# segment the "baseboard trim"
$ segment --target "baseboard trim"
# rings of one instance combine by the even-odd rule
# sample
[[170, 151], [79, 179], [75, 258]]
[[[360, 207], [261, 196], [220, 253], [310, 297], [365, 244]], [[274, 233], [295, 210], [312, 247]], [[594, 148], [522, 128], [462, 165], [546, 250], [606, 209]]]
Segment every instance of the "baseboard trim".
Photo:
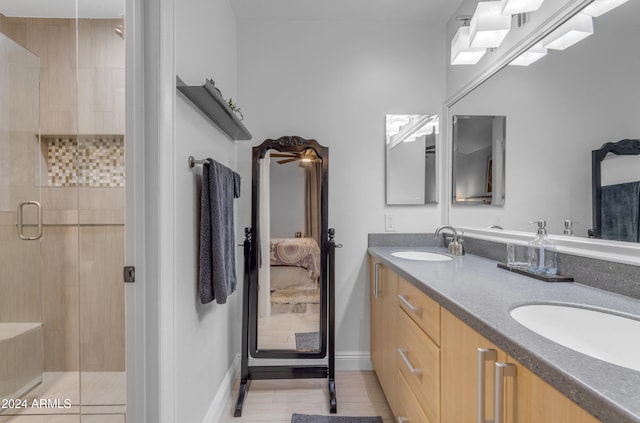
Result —
[[234, 359], [230, 367], [226, 373], [212, 402], [203, 420], [203, 423], [218, 423], [226, 410], [228, 400], [232, 394], [232, 389], [240, 367], [240, 354], [237, 354]]
[[[239, 371], [240, 365], [240, 353], [234, 359], [223, 380], [203, 420], [203, 423], [218, 423], [226, 410], [229, 398], [234, 395], [233, 386]], [[370, 353], [367, 351], [342, 351], [336, 353], [335, 357], [336, 371], [368, 371], [372, 370], [372, 364], [370, 358]]]
[[336, 370], [341, 371], [368, 371], [373, 370], [369, 351], [339, 351], [341, 352], [336, 352], [335, 359]]

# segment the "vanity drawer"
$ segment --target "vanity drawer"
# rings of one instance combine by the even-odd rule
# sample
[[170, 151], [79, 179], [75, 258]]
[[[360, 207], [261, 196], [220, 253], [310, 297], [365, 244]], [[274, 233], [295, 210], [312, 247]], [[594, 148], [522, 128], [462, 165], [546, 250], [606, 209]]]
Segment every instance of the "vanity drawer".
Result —
[[398, 292], [398, 302], [400, 306], [424, 331], [437, 345], [440, 345], [440, 305], [407, 281], [399, 277]]
[[398, 324], [399, 328], [398, 339], [398, 367], [428, 418], [430, 422], [440, 422], [440, 351], [438, 347], [403, 310], [398, 310]]
[[405, 423], [431, 423], [425, 414], [411, 390], [405, 378], [399, 371], [396, 378], [398, 378], [397, 385], [398, 400], [397, 403], [397, 421]]

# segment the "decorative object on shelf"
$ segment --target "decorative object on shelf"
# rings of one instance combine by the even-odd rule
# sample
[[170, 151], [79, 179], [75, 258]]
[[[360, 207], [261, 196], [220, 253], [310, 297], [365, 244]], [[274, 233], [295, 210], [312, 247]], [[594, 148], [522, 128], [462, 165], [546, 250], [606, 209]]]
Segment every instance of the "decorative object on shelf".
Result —
[[238, 119], [242, 121], [244, 118], [240, 108], [234, 103], [232, 98], [229, 98], [228, 102], [227, 103], [231, 110], [235, 113], [238, 118]]
[[176, 88], [199, 109], [214, 123], [233, 140], [249, 140], [253, 137], [241, 121], [244, 118], [240, 112], [238, 117], [239, 108], [232, 109], [227, 101], [225, 101], [220, 90], [216, 87], [212, 79], [206, 79], [205, 84], [201, 86], [187, 86], [179, 76], [176, 76]]

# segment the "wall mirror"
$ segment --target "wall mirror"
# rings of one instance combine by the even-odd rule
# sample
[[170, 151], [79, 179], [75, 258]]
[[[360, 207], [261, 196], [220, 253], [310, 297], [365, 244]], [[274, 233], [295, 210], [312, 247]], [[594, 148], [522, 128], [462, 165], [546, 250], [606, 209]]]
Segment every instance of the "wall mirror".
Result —
[[251, 354], [255, 357], [325, 357], [327, 327], [326, 264], [328, 149], [319, 145], [315, 140], [306, 140], [296, 137], [284, 137], [277, 140], [268, 140], [253, 149], [253, 193], [252, 221], [254, 243], [257, 247], [252, 250], [252, 266], [256, 271], [254, 276], [257, 289], [252, 295], [251, 318]]
[[471, 205], [503, 205], [505, 201], [504, 187], [505, 183], [505, 124], [506, 116], [454, 115], [453, 120], [453, 159], [452, 196], [454, 204]]
[[386, 205], [414, 205], [433, 204], [437, 203], [436, 158], [436, 147], [439, 130], [439, 115], [386, 115], [385, 139], [386, 153]]
[[[505, 196], [509, 200], [500, 208], [483, 208], [449, 207], [449, 223], [470, 228], [485, 228], [496, 224], [510, 230], [531, 232], [528, 221], [547, 219], [549, 234], [563, 236], [565, 219], [573, 221], [573, 237], [587, 237], [592, 222], [591, 173], [591, 151], [600, 148], [605, 142], [616, 142], [623, 139], [637, 139], [640, 133], [640, 85], [637, 80], [640, 72], [640, 29], [636, 18], [640, 15], [640, 2], [630, 1], [598, 17], [593, 17], [593, 34], [563, 50], [548, 50], [547, 55], [527, 66], [505, 66], [449, 108], [450, 115], [477, 115], [506, 116], [506, 130], [510, 139], [505, 159]], [[628, 175], [634, 180], [640, 179], [636, 165], [636, 176]]]

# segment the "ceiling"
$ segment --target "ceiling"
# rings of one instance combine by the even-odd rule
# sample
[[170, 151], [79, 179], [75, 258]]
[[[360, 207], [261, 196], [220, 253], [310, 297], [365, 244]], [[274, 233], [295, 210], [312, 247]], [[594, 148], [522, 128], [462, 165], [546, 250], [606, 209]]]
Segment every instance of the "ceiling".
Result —
[[239, 19], [272, 19], [295, 20], [322, 20], [326, 19], [355, 20], [391, 21], [433, 21], [445, 23], [453, 14], [461, 4], [463, 0], [230, 0], [233, 9]]
[[[76, 0], [0, 0], [0, 13], [10, 17], [36, 17], [59, 18], [72, 18], [76, 17]], [[124, 8], [125, 0], [77, 0], [78, 16], [84, 18], [122, 18], [124, 15]]]

